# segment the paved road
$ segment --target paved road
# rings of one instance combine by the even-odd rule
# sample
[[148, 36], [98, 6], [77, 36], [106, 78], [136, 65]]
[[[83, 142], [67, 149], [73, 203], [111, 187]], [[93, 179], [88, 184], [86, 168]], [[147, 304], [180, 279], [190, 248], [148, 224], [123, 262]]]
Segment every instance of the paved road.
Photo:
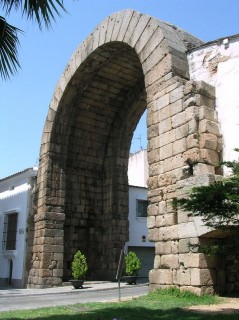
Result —
[[[44, 307], [57, 306], [70, 305], [78, 303], [93, 302], [101, 302], [105, 301], [118, 300], [119, 296], [119, 292], [116, 285], [112, 288], [104, 285], [100, 289], [99, 285], [94, 291], [94, 286], [88, 290], [88, 288], [76, 290], [73, 289], [61, 290], [53, 292], [42, 292], [41, 289], [38, 289], [40, 293], [31, 293], [20, 292], [13, 294], [1, 292], [0, 299], [0, 311], [16, 310], [25, 309], [34, 309]], [[125, 285], [120, 288], [121, 299], [124, 299], [144, 295], [148, 293], [148, 285], [125, 286]]]

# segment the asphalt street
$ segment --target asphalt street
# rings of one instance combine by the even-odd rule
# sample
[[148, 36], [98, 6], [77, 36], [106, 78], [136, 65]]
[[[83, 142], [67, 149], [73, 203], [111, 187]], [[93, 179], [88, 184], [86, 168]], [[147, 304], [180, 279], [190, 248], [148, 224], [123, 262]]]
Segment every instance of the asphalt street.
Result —
[[148, 284], [132, 285], [121, 284], [119, 292], [118, 283], [103, 283], [101, 284], [86, 284], [83, 289], [76, 290], [71, 287], [65, 287], [46, 289], [28, 290], [30, 289], [6, 290], [0, 290], [0, 311], [4, 311], [26, 309], [34, 309], [44, 307], [73, 305], [79, 303], [94, 302], [117, 301], [120, 299], [122, 300], [147, 294], [148, 292]]

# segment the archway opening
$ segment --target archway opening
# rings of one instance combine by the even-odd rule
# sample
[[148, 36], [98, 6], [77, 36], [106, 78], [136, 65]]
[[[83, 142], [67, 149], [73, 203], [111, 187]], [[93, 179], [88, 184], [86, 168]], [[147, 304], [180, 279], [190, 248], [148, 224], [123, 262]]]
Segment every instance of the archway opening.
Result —
[[111, 42], [100, 47], [92, 53], [80, 67], [72, 78], [65, 91], [60, 107], [59, 118], [55, 126], [55, 130], [61, 133], [63, 143], [61, 149], [65, 156], [65, 197], [64, 210], [65, 214], [64, 231], [64, 258], [63, 279], [71, 278], [71, 263], [74, 253], [79, 249], [86, 255], [89, 267], [88, 279], [113, 279], [117, 268], [119, 254], [128, 238], [128, 179], [127, 175], [129, 151], [133, 134], [139, 120], [146, 108], [146, 97], [143, 72], [140, 61], [134, 50], [130, 46], [117, 42]]

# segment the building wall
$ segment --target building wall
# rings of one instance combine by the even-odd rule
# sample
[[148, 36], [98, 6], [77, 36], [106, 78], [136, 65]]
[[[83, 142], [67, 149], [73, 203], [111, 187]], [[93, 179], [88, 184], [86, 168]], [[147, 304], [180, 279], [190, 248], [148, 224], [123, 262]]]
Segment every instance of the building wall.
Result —
[[[128, 165], [129, 194], [129, 239], [126, 243], [126, 247], [129, 246], [141, 246], [145, 247], [149, 246], [154, 247], [154, 243], [149, 242], [147, 234], [148, 233], [147, 224], [147, 217], [137, 217], [137, 200], [147, 200], [148, 196], [147, 191], [148, 167], [147, 154], [147, 150], [142, 150], [130, 155]], [[145, 237], [145, 240], [141, 237]]]
[[216, 109], [221, 128], [221, 132], [223, 136], [223, 156], [224, 160], [236, 160], [239, 154], [232, 150], [239, 147], [238, 139], [239, 135], [239, 92], [238, 88], [239, 78], [239, 36], [235, 35], [227, 38], [216, 40], [191, 51], [188, 55], [190, 74], [192, 80], [200, 81], [201, 80], [215, 87], [216, 103]]
[[130, 154], [128, 165], [128, 178], [129, 184], [130, 186], [147, 187], [148, 171], [147, 151], [145, 150], [141, 150], [133, 154]]
[[148, 200], [147, 178], [148, 180], [148, 171], [147, 150], [141, 150], [129, 156], [129, 162], [128, 169], [129, 191], [129, 240], [125, 244], [125, 252], [133, 251], [137, 254], [141, 261], [141, 268], [138, 273], [140, 277], [147, 277], [149, 271], [153, 268], [154, 258], [154, 250], [155, 246], [154, 242], [150, 242], [148, 238], [147, 217], [137, 217], [137, 200]]
[[[136, 212], [136, 202], [138, 199], [141, 200], [147, 200], [147, 189], [133, 186], [130, 186], [129, 189], [129, 240], [130, 241], [126, 242], [126, 246], [131, 246], [154, 247], [154, 243], [149, 241], [148, 239], [147, 218], [145, 217], [137, 217]], [[143, 235], [147, 239], [144, 241]]]
[[[36, 174], [36, 169], [28, 169], [4, 179], [0, 180], [0, 244], [1, 242], [0, 251], [0, 285], [9, 285], [10, 264], [10, 260], [12, 260], [13, 265], [11, 285], [15, 287], [23, 287], [25, 283], [25, 251], [27, 227], [27, 218], [31, 203], [32, 185], [32, 179]], [[16, 243], [16, 250], [4, 250], [3, 245], [2, 247], [4, 220], [5, 214], [14, 213], [14, 212], [18, 213]]]

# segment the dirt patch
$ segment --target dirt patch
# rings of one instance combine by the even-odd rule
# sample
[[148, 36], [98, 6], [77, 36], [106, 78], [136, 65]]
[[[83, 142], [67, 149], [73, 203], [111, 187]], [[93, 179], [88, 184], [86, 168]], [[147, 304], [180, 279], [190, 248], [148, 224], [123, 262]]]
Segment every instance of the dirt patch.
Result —
[[235, 298], [222, 298], [222, 303], [217, 304], [213, 305], [202, 305], [192, 306], [186, 309], [189, 310], [194, 311], [200, 313], [219, 313], [217, 312], [228, 314], [239, 314], [239, 297]]

